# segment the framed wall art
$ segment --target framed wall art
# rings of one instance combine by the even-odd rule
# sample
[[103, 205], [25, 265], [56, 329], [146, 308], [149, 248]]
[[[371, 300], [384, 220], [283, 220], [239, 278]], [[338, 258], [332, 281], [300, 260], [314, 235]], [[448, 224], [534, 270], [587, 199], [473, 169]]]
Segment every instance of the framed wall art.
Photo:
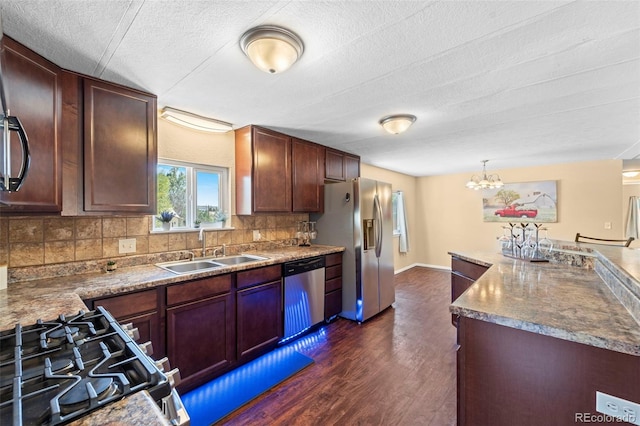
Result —
[[484, 222], [508, 222], [531, 223], [546, 223], [557, 222], [557, 181], [536, 181], [538, 182], [505, 183], [503, 187], [496, 189], [483, 189], [483, 216]]

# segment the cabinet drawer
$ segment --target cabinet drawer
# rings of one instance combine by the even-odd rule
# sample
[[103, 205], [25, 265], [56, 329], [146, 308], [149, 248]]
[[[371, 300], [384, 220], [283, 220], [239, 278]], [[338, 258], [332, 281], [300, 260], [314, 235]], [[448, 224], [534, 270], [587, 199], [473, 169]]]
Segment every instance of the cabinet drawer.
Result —
[[342, 289], [342, 280], [341, 276], [330, 280], [326, 280], [325, 285], [325, 293], [328, 293], [338, 289]]
[[108, 311], [117, 319], [125, 318], [140, 314], [157, 310], [158, 302], [157, 291], [154, 289], [134, 293], [130, 293], [118, 296], [102, 299], [96, 299], [93, 303], [94, 308], [97, 306], [102, 306]]
[[240, 289], [255, 285], [273, 281], [280, 280], [282, 275], [282, 265], [279, 264], [271, 266], [243, 271], [237, 273], [237, 288]]
[[342, 276], [342, 266], [341, 264], [339, 265], [335, 265], [330, 267], [326, 267], [325, 270], [325, 280], [330, 280], [336, 278], [341, 278]]
[[167, 287], [167, 306], [203, 299], [215, 295], [229, 292], [231, 288], [231, 274], [197, 280], [182, 284]]
[[484, 266], [479, 265], [459, 259], [460, 258], [452, 257], [452, 271], [457, 272], [461, 275], [465, 276], [473, 280], [477, 280], [480, 276], [486, 272], [488, 268]]
[[325, 263], [326, 267], [337, 265], [341, 265], [342, 263], [342, 258], [343, 254], [341, 251], [340, 253], [336, 253], [330, 254], [325, 256]]

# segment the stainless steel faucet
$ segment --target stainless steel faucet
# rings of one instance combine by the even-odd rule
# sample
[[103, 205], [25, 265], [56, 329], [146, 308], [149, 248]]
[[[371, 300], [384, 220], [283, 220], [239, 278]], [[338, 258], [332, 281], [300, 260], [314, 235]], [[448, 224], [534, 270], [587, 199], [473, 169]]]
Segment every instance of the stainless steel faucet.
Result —
[[223, 244], [222, 247], [221, 247], [214, 249], [213, 254], [214, 257], [218, 257], [218, 254], [221, 249], [222, 251], [222, 256], [226, 256], [226, 244]]
[[205, 229], [203, 228], [201, 228], [199, 232], [199, 236], [197, 240], [202, 241], [202, 252], [201, 256], [204, 257], [205, 257], [206, 253], [206, 234], [204, 233]]

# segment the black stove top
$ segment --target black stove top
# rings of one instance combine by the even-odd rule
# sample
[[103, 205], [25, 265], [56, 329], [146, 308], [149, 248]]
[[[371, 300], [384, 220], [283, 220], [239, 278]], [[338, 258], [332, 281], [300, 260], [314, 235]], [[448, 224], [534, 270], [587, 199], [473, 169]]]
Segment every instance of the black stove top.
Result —
[[171, 393], [171, 386], [167, 378], [145, 354], [107, 311], [100, 307], [89, 312], [80, 311], [77, 315], [60, 317], [51, 321], [39, 321], [35, 324], [24, 326], [18, 325], [13, 329], [0, 332], [0, 425], [55, 425], [67, 423], [111, 402], [116, 401], [132, 393], [146, 389], [157, 402]]

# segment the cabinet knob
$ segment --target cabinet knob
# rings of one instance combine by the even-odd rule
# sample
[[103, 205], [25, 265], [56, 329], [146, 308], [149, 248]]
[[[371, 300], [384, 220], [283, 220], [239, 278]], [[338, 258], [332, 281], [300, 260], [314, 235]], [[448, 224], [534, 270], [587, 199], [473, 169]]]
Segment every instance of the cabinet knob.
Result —
[[138, 345], [142, 351], [144, 353], [148, 356], [151, 357], [149, 356], [153, 355], [153, 347], [151, 341], [149, 341]]

